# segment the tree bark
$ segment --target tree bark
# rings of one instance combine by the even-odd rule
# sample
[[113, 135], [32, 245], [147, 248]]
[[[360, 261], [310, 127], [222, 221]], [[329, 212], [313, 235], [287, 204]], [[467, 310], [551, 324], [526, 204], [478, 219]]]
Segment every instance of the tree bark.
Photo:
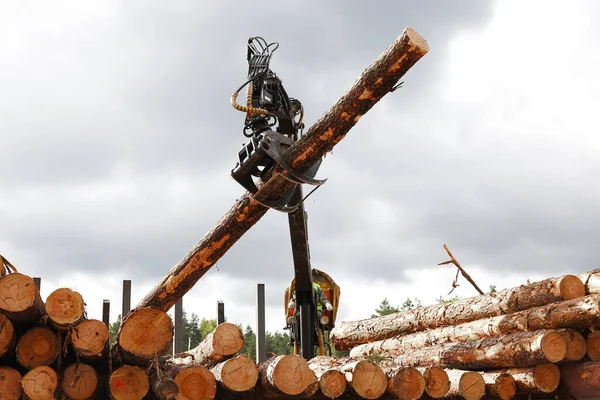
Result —
[[[588, 296], [550, 304], [514, 313], [468, 322], [455, 326], [449, 326], [363, 344], [355, 347], [350, 352], [350, 356], [357, 357], [392, 351], [403, 352], [439, 344], [454, 343], [491, 337], [497, 337], [522, 331], [533, 331], [543, 329], [570, 328], [584, 330], [591, 326], [600, 326], [600, 295], [594, 294]], [[567, 359], [575, 359], [581, 351], [581, 335], [574, 330], [569, 329], [569, 350]], [[378, 332], [369, 331], [366, 335], [378, 335]]]
[[596, 293], [600, 293], [600, 269], [595, 269], [579, 276], [580, 280], [584, 283], [586, 289], [586, 293], [589, 294]]
[[97, 360], [107, 356], [107, 351], [109, 340], [109, 332], [107, 327], [102, 321], [94, 319], [82, 321], [75, 326], [71, 334], [71, 342], [76, 353], [81, 357], [88, 360]]
[[215, 377], [208, 368], [198, 365], [187, 365], [175, 364], [168, 362], [165, 366], [163, 373], [174, 381], [178, 387], [179, 392], [177, 400], [195, 400], [214, 399], [217, 392], [217, 385]]
[[0, 398], [9, 400], [13, 400], [19, 399], [22, 393], [22, 388], [21, 381], [22, 377], [20, 373], [15, 369], [8, 367], [4, 366], [0, 366]]
[[55, 290], [47, 297], [45, 305], [46, 312], [52, 325], [56, 330], [64, 332], [82, 320], [84, 316], [84, 302], [80, 293], [67, 288], [59, 288]]
[[581, 280], [573, 275], [566, 275], [561, 277], [548, 279], [534, 283], [497, 292], [455, 301], [447, 304], [438, 304], [414, 309], [379, 317], [355, 321], [343, 321], [331, 331], [330, 339], [336, 349], [341, 350], [351, 349], [362, 344], [436, 328], [447, 327], [491, 317], [506, 315], [560, 301], [568, 300], [585, 296], [585, 288]]
[[[398, 81], [429, 49], [425, 40], [411, 28], [406, 28], [402, 34], [364, 71], [349, 90], [283, 155], [294, 168], [302, 170], [311, 166], [329, 152], [372, 107], [391, 90]], [[154, 306], [167, 312], [237, 241], [246, 232], [269, 210], [259, 203], [247, 192], [239, 198], [227, 214], [171, 269], [160, 283], [139, 303], [138, 307]], [[281, 195], [293, 185], [284, 178], [274, 174], [272, 179], [258, 185], [262, 189], [273, 189], [273, 196]]]
[[586, 348], [587, 354], [591, 361], [600, 361], [600, 331], [591, 331], [588, 335], [586, 342]]
[[174, 327], [171, 319], [167, 313], [154, 307], [133, 309], [125, 318], [122, 323], [118, 333], [116, 343], [121, 358], [126, 364], [142, 365], [146, 365], [153, 361], [156, 356], [160, 357], [169, 353], [171, 348], [173, 339]]
[[27, 331], [19, 340], [16, 347], [17, 362], [26, 369], [31, 369], [40, 366], [47, 366], [53, 363], [57, 358], [61, 349], [61, 344], [59, 339], [55, 333], [48, 328], [42, 327], [36, 327]]
[[516, 395], [516, 384], [515, 380], [510, 373], [503, 371], [498, 372], [490, 371], [480, 372], [485, 382], [486, 392], [491, 398], [503, 400], [510, 400]]
[[578, 400], [589, 399], [598, 399], [600, 391], [600, 363], [596, 362], [586, 362], [584, 363], [569, 363], [560, 366], [561, 380], [559, 387], [559, 392], [569, 395]]
[[416, 369], [418, 369], [422, 374], [425, 381], [425, 385], [424, 390], [427, 396], [434, 399], [445, 397], [448, 392], [450, 388], [450, 382], [449, 377], [447, 373], [444, 369], [437, 367], [428, 367], [426, 368], [420, 367]]
[[109, 389], [110, 395], [113, 400], [140, 400], [145, 398], [149, 391], [150, 387], [149, 379], [145, 371], [141, 368], [137, 366], [128, 365], [124, 365], [112, 372], [109, 379]]
[[210, 371], [215, 378], [218, 386], [218, 390], [230, 393], [239, 393], [248, 391], [252, 389], [256, 386], [258, 379], [258, 368], [255, 361], [242, 354], [234, 358], [231, 358], [216, 365]]
[[347, 392], [348, 388], [345, 375], [340, 370], [330, 369], [331, 358], [326, 356], [317, 356], [308, 361], [308, 366], [315, 374], [319, 382], [319, 387], [322, 394], [324, 397], [332, 399], [339, 398]]
[[532, 332], [520, 332], [505, 336], [452, 344], [437, 345], [397, 355], [390, 353], [394, 362], [399, 365], [418, 367], [436, 366], [444, 368], [454, 368], [468, 370], [479, 370], [518, 367], [533, 366], [548, 362], [555, 363], [564, 359], [567, 351], [563, 336], [560, 332], [551, 330], [541, 330]]
[[13, 324], [8, 317], [1, 313], [0, 314], [0, 359], [6, 354], [13, 349], [16, 343], [16, 336]]
[[189, 364], [191, 363], [209, 368], [230, 357], [237, 353], [243, 347], [244, 341], [244, 337], [240, 327], [231, 323], [226, 322], [217, 325], [215, 329], [205, 337], [197, 347], [184, 353], [175, 356], [170, 360], [175, 364]]
[[308, 389], [308, 390], [318, 383], [315, 373], [308, 367], [308, 363], [304, 359], [297, 355], [278, 355], [263, 362], [258, 365], [259, 378], [257, 388], [260, 394], [265, 398], [276, 398], [282, 396], [287, 396], [287, 398], [295, 398], [302, 397]]
[[94, 368], [88, 364], [80, 363], [75, 363], [68, 366], [64, 371], [62, 375], [62, 391], [72, 400], [86, 400], [92, 398], [98, 389], [98, 377]]
[[26, 275], [16, 272], [0, 277], [0, 311], [12, 320], [15, 324], [22, 325], [33, 325], [40, 321], [45, 314], [44, 305], [37, 288], [32, 278]]
[[[151, 390], [158, 400], [174, 400], [178, 398], [179, 388], [175, 381], [169, 377], [165, 376], [161, 373], [159, 374], [154, 373], [149, 376]], [[156, 371], [155, 367], [153, 371]]]
[[450, 381], [450, 388], [446, 395], [442, 398], [449, 398], [462, 397], [467, 400], [480, 400], [485, 394], [485, 382], [481, 374], [473, 371], [451, 370], [446, 370]]
[[23, 394], [26, 400], [54, 400], [58, 387], [58, 376], [55, 370], [48, 366], [39, 366], [32, 369], [23, 376], [22, 383]]

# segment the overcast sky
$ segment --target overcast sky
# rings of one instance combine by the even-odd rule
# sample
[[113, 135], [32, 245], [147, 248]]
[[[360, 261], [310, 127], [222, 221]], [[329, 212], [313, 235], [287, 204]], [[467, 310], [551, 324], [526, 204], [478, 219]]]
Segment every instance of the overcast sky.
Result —
[[[504, 288], [567, 273], [580, 273], [598, 267], [600, 145], [598, 111], [600, 107], [600, 28], [591, 21], [600, 11], [600, 3], [589, 1], [416, 2], [382, 1], [373, 6], [363, 1], [166, 2], [105, 0], [101, 1], [1, 2], [0, 10], [0, 252], [25, 274], [42, 277], [42, 298], [58, 287], [71, 287], [83, 293], [90, 318], [101, 318], [102, 299], [111, 299], [111, 321], [121, 312], [121, 280], [133, 280], [133, 305], [140, 301], [245, 192], [229, 175], [242, 142], [243, 114], [230, 107], [229, 96], [247, 78], [246, 41], [252, 35], [281, 43], [270, 65], [284, 82], [287, 92], [304, 103], [308, 127], [326, 111], [363, 71], [409, 25], [427, 40], [431, 51], [405, 75], [403, 88], [383, 98], [326, 158], [318, 174], [329, 181], [306, 201], [313, 266], [330, 274], [341, 287], [339, 321], [369, 317], [385, 296], [395, 305], [415, 295], [426, 305], [449, 292], [455, 272], [452, 266], [436, 266], [447, 258], [442, 246], [445, 242], [480, 286]], [[294, 276], [286, 214], [270, 211], [184, 297], [185, 310], [215, 319], [217, 300], [224, 300], [228, 321], [255, 326], [256, 284], [266, 283], [268, 331], [284, 327], [283, 291]], [[477, 293], [463, 280], [453, 294], [466, 297]]]

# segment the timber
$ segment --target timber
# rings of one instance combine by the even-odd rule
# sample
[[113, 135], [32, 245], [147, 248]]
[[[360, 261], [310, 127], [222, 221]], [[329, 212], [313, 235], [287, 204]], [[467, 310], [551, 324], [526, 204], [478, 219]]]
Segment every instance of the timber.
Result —
[[362, 344], [382, 340], [396, 336], [444, 327], [451, 327], [459, 324], [497, 316], [510, 314], [560, 301], [568, 300], [585, 296], [585, 287], [583, 283], [576, 275], [565, 275], [497, 292], [455, 301], [447, 304], [438, 304], [409, 310], [378, 317], [355, 321], [343, 321], [331, 331], [331, 342], [337, 350], [347, 350]]
[[32, 325], [37, 323], [45, 314], [44, 305], [37, 288], [32, 278], [26, 275], [17, 272], [13, 272], [4, 276], [0, 277], [0, 311], [12, 320], [13, 323], [23, 325], [28, 324]]
[[262, 397], [267, 398], [274, 398], [284, 396], [297, 396], [303, 394], [307, 389], [309, 390], [317, 381], [315, 373], [309, 369], [308, 364], [304, 359], [297, 355], [278, 355], [263, 362], [258, 365], [259, 378], [258, 383]]
[[163, 370], [163, 375], [174, 381], [178, 388], [178, 400], [204, 400], [215, 398], [217, 391], [217, 384], [215, 378], [208, 368], [198, 365], [177, 365], [167, 361]]
[[0, 358], [6, 354], [13, 349], [16, 343], [16, 336], [13, 324], [5, 315], [0, 313]]
[[386, 372], [388, 377], [388, 385], [387, 389], [390, 394], [401, 400], [416, 400], [420, 398], [424, 392], [425, 386], [425, 380], [422, 374], [418, 369], [411, 367], [401, 367]]
[[149, 391], [150, 387], [149, 379], [145, 371], [138, 366], [124, 365], [111, 373], [109, 380], [109, 387], [110, 395], [113, 400], [140, 400], [145, 398]]
[[586, 348], [587, 354], [591, 361], [600, 361], [600, 331], [591, 331], [588, 335], [586, 342]]
[[170, 360], [174, 363], [188, 364], [191, 363], [204, 366], [210, 368], [216, 365], [220, 362], [234, 355], [243, 347], [244, 339], [241, 329], [235, 324], [226, 322], [217, 325], [215, 329], [207, 335], [197, 347], [180, 355], [177, 355]]
[[26, 369], [31, 369], [40, 366], [47, 366], [52, 364], [57, 358], [61, 349], [61, 344], [59, 339], [56, 334], [48, 328], [42, 327], [36, 327], [27, 331], [19, 340], [16, 347], [16, 354], [17, 362]]
[[578, 361], [584, 358], [587, 352], [587, 347], [586, 340], [583, 335], [579, 332], [575, 330], [571, 329], [563, 329], [558, 331], [562, 334], [566, 344], [567, 344], [567, 352], [565, 358], [566, 361]]
[[58, 376], [55, 370], [48, 366], [39, 366], [32, 369], [23, 376], [22, 383], [23, 395], [30, 400], [55, 400], [55, 395], [58, 389]]
[[[600, 326], [600, 294], [593, 294], [588, 296], [541, 306], [510, 314], [466, 322], [459, 325], [439, 328], [367, 343], [354, 347], [350, 352], [351, 357], [367, 356], [377, 353], [391, 351], [409, 351], [430, 346], [434, 344], [454, 343], [491, 337], [498, 337], [509, 334], [525, 331], [532, 331], [544, 329], [571, 328], [568, 332], [568, 343], [570, 351], [566, 358], [570, 360], [577, 360], [582, 358], [581, 351], [583, 346], [581, 334], [573, 329], [584, 330], [590, 327]], [[368, 332], [375, 335], [379, 332]]]
[[587, 294], [600, 293], [600, 269], [595, 269], [579, 276], [580, 280], [584, 283]]
[[348, 394], [367, 399], [375, 399], [380, 397], [386, 392], [388, 384], [388, 379], [383, 369], [378, 363], [364, 359], [359, 359], [347, 357], [318, 357], [321, 359], [320, 364], [322, 368], [330, 370], [336, 370], [344, 374], [348, 388]]
[[11, 399], [19, 399], [22, 393], [22, 387], [21, 382], [22, 376], [17, 370], [10, 367], [0, 366], [0, 398]]
[[436, 345], [405, 353], [387, 355], [398, 365], [418, 367], [436, 366], [446, 368], [453, 368], [469, 370], [491, 369], [533, 366], [545, 363], [556, 363], [561, 361], [566, 357], [567, 348], [562, 333], [554, 330], [539, 330], [531, 332], [521, 332], [496, 338], [492, 338], [449, 344]]
[[449, 377], [447, 373], [444, 369], [437, 367], [431, 367], [423, 368], [419, 368], [419, 370], [422, 374], [425, 381], [425, 385], [424, 390], [427, 395], [432, 398], [441, 398], [445, 396], [448, 392], [450, 388], [450, 382]]
[[560, 365], [561, 381], [559, 387], [559, 393], [566, 394], [574, 398], [579, 400], [588, 399], [598, 399], [600, 391], [600, 363], [596, 362], [587, 362], [583, 363], [571, 363]]
[[215, 378], [218, 386], [218, 390], [230, 393], [238, 393], [248, 391], [255, 387], [258, 380], [258, 368], [255, 361], [249, 358], [246, 355], [242, 354], [234, 358], [231, 358], [220, 363], [213, 367], [210, 371]]
[[485, 382], [486, 393], [493, 398], [503, 400], [510, 400], [515, 396], [517, 389], [515, 380], [509, 372], [480, 372]]
[[85, 310], [82, 296], [77, 292], [67, 288], [58, 288], [51, 293], [46, 300], [45, 305], [46, 313], [54, 328], [60, 331], [66, 331], [83, 319]]
[[[333, 149], [368, 111], [390, 91], [412, 66], [428, 52], [429, 48], [425, 40], [411, 28], [406, 28], [403, 32], [357, 79], [347, 92], [323, 115], [315, 122], [299, 140], [284, 153], [284, 158], [295, 168], [301, 170], [311, 166]], [[253, 199], [247, 191], [237, 200], [229, 211], [193, 247], [140, 302], [138, 307], [156, 307], [166, 312], [193, 287], [200, 278], [253, 226], [264, 216], [268, 209]], [[275, 175], [272, 179], [258, 185], [260, 190], [267, 183], [275, 196], [280, 195], [294, 185], [279, 175]]]
[[494, 373], [501, 374], [506, 373], [513, 377], [516, 387], [516, 394], [519, 395], [545, 394], [554, 392], [557, 388], [560, 382], [561, 376], [558, 366], [554, 364], [541, 364], [534, 367], [512, 368], [495, 371], [487, 371], [483, 373]]
[[[162, 372], [157, 372], [159, 373], [154, 373], [149, 376], [150, 383], [150, 387], [155, 397], [159, 400], [173, 400], [177, 399], [179, 392], [179, 388], [175, 381], [169, 377], [163, 376]], [[157, 369], [153, 368], [154, 372]]]
[[64, 371], [62, 375], [62, 391], [72, 400], [86, 400], [92, 398], [98, 387], [98, 377], [94, 368], [87, 364], [83, 363], [75, 363], [68, 366]]
[[446, 370], [450, 380], [450, 388], [446, 395], [444, 398], [462, 397], [467, 400], [480, 400], [485, 394], [485, 382], [480, 373], [472, 371], [452, 370]]
[[80, 357], [90, 360], [97, 360], [107, 355], [107, 346], [109, 342], [109, 333], [108, 328], [102, 321], [94, 319], [85, 320], [77, 324], [73, 329], [70, 338], [74, 349]]
[[322, 394], [327, 398], [333, 399], [341, 397], [346, 392], [348, 388], [345, 375], [340, 370], [330, 369], [330, 363], [331, 365], [330, 357], [322, 356], [317, 356], [308, 361], [308, 366], [315, 374], [319, 382], [319, 387]]

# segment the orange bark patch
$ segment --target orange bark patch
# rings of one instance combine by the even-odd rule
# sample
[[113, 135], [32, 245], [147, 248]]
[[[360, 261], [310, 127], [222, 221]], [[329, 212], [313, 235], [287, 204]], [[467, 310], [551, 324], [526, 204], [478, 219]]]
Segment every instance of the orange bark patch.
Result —
[[404, 53], [396, 62], [389, 67], [387, 72], [392, 74], [396, 72], [399, 68], [400, 69], [404, 62], [408, 57], [409, 53]]
[[330, 128], [322, 134], [319, 138], [321, 139], [319, 140], [325, 141], [329, 140], [334, 134], [334, 129], [332, 128]]
[[341, 116], [340, 116], [342, 120], [347, 121], [350, 119], [350, 114], [349, 114], [346, 112], [342, 112]]
[[373, 94], [373, 92], [368, 89], [364, 89], [364, 90], [360, 95], [358, 98], [358, 100], [372, 100], [374, 99]]

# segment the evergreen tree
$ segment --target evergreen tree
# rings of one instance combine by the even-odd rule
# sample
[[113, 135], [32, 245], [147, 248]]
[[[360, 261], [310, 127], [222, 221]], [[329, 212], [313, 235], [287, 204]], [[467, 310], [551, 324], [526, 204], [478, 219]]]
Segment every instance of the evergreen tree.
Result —
[[109, 338], [110, 346], [111, 346], [115, 343], [117, 334], [120, 327], [122, 321], [121, 314], [119, 314], [116, 321], [112, 323], [109, 324]]
[[378, 316], [382, 316], [398, 312], [401, 310], [397, 307], [391, 306], [386, 296], [381, 302], [378, 309], [374, 310], [376, 314], [373, 314], [371, 317], [373, 318]]

